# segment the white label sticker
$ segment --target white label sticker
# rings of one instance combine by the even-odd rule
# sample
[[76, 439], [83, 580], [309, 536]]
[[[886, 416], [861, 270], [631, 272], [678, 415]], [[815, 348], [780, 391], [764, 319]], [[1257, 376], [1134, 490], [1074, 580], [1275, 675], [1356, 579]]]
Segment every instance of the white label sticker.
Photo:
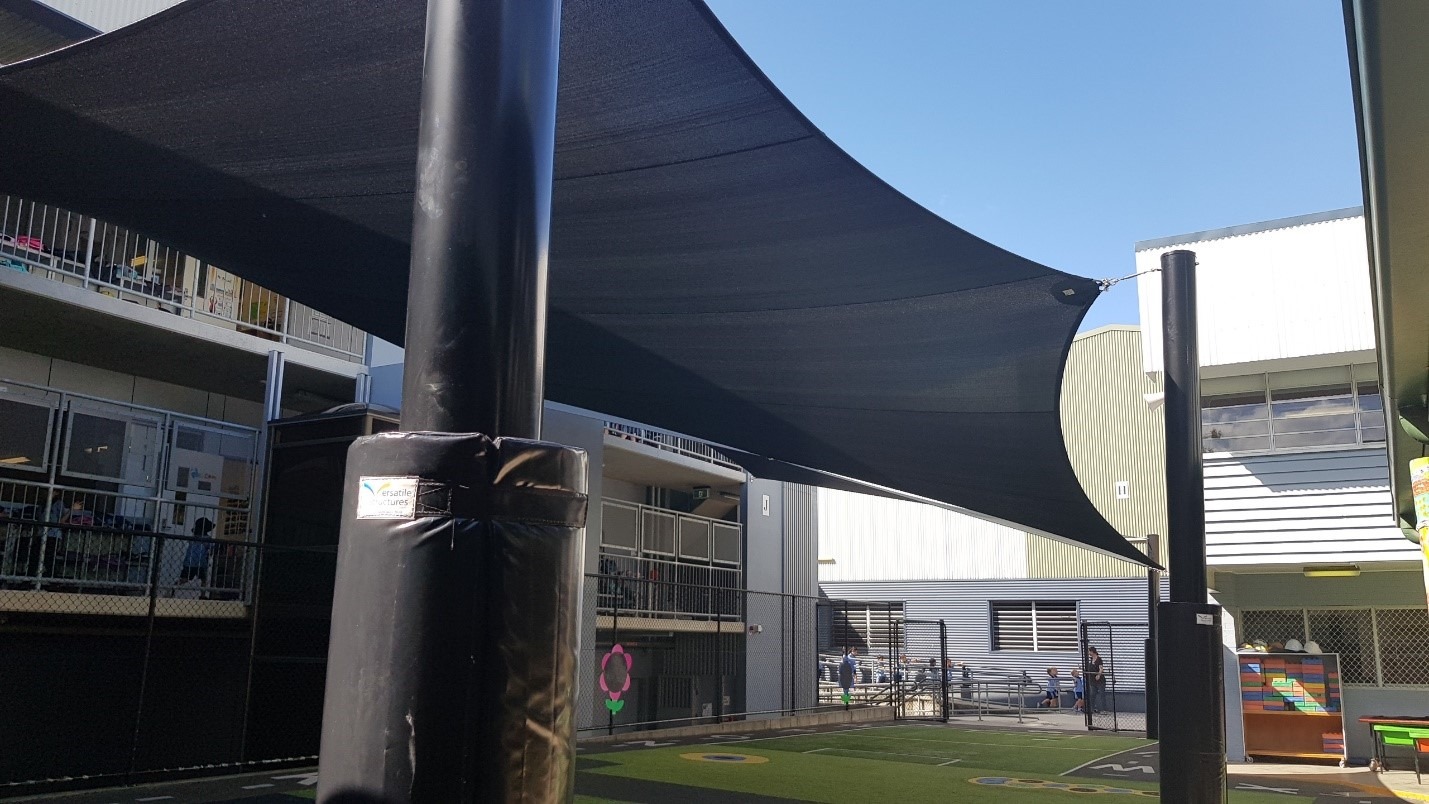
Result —
[[762, 516], [770, 516], [770, 495], [762, 495]]
[[376, 477], [362, 476], [359, 481], [357, 512], [357, 519], [415, 519], [418, 477]]
[[1197, 625], [1210, 626], [1214, 626], [1214, 616], [1211, 614], [1197, 613], [1195, 616]]

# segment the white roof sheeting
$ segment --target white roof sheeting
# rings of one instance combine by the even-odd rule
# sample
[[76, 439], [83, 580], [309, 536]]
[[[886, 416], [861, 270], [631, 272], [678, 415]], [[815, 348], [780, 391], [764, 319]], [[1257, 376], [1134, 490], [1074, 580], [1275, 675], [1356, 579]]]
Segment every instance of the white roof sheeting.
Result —
[[[1200, 361], [1206, 367], [1375, 349], [1375, 341], [1364, 220], [1358, 208], [1255, 225], [1137, 243], [1136, 271], [1158, 269], [1162, 253], [1183, 248], [1196, 252]], [[1162, 370], [1161, 274], [1157, 271], [1137, 277], [1144, 365], [1148, 373]]]

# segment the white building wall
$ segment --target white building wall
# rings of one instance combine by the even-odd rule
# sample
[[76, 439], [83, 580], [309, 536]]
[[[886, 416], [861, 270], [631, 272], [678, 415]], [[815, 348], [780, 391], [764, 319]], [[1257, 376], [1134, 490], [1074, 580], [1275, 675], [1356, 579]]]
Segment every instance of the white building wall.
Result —
[[101, 32], [108, 32], [132, 23], [177, 4], [182, 0], [40, 0], [44, 4]]
[[1027, 536], [1022, 531], [931, 505], [821, 488], [818, 493], [819, 582], [984, 579], [1014, 579], [1027, 577]]
[[256, 427], [263, 423], [263, 406], [261, 402], [233, 397], [50, 357], [0, 346], [0, 387], [6, 380], [53, 388], [112, 400], [168, 410], [188, 415]]
[[1205, 464], [1207, 559], [1211, 568], [1231, 568], [1243, 565], [1336, 563], [1347, 562], [1418, 561], [1418, 547], [1405, 539], [1399, 528], [1388, 489], [1388, 469], [1383, 448], [1229, 457], [1206, 457]]
[[[1358, 208], [1293, 219], [1146, 242], [1137, 245], [1136, 272], [1157, 270], [1163, 252], [1185, 248], [1196, 252], [1200, 360], [1205, 367], [1375, 349], [1364, 218]], [[1145, 371], [1162, 370], [1161, 274], [1157, 271], [1137, 277]]]

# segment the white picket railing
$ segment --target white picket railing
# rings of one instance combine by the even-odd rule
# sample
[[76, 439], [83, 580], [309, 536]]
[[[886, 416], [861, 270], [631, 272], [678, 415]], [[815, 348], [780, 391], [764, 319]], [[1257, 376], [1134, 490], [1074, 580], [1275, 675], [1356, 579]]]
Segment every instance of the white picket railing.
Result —
[[0, 270], [14, 270], [93, 290], [100, 293], [266, 339], [286, 343], [360, 363], [364, 361], [367, 333], [247, 280], [123, 228], [71, 212], [11, 196], [0, 196]]

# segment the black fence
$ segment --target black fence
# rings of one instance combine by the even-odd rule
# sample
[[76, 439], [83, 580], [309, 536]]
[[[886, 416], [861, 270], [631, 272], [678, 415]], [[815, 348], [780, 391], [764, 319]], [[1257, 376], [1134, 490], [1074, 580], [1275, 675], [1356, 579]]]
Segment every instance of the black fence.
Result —
[[586, 575], [585, 606], [596, 613], [583, 623], [580, 691], [577, 696], [577, 727], [581, 733], [613, 733], [773, 717], [817, 710], [872, 706], [888, 707], [901, 716], [906, 671], [900, 658], [907, 652], [901, 603], [834, 600], [799, 595], [745, 591], [733, 587], [718, 572], [699, 577], [696, 584], [664, 579], [685, 577], [667, 567], [638, 567], [611, 562], [603, 565], [609, 572]]
[[1147, 707], [1146, 680], [1147, 642], [1149, 631], [1146, 622], [1082, 622], [1080, 628], [1081, 663], [1084, 685], [1084, 710], [1088, 730], [1129, 731], [1145, 732]]
[[201, 772], [312, 762], [318, 747], [335, 556], [331, 548], [271, 547], [244, 541], [165, 534], [96, 525], [0, 518], [0, 703], [0, 798], [68, 787], [137, 782]]
[[901, 716], [908, 718], [948, 721], [952, 710], [952, 697], [960, 691], [961, 669], [954, 670], [947, 649], [947, 629], [943, 620], [905, 620], [904, 625], [904, 642], [900, 656], [898, 705]]

